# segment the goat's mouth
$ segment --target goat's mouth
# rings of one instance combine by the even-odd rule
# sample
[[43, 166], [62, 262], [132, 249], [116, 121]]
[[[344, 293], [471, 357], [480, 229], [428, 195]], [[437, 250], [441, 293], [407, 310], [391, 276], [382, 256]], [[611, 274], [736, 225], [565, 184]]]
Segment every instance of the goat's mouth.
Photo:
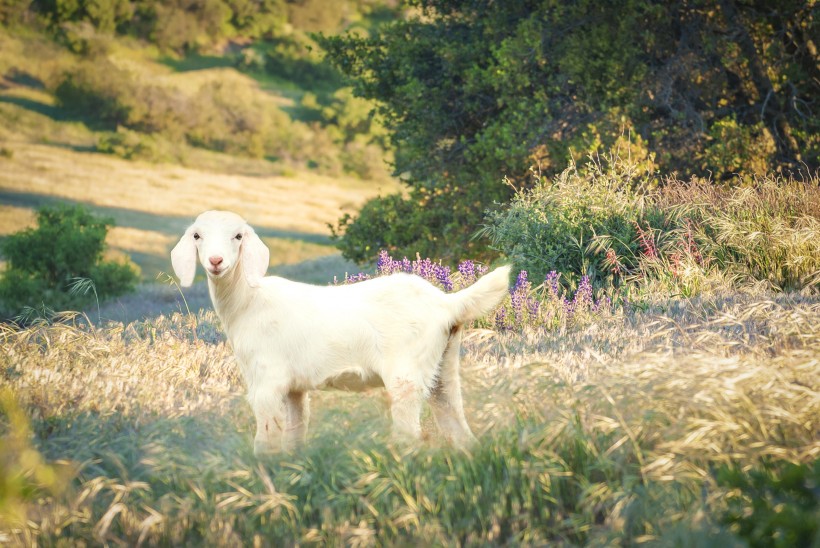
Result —
[[222, 276], [223, 275], [224, 275], [227, 270], [225, 267], [221, 268], [217, 266], [213, 266], [207, 269], [207, 270], [210, 275], [217, 278]]

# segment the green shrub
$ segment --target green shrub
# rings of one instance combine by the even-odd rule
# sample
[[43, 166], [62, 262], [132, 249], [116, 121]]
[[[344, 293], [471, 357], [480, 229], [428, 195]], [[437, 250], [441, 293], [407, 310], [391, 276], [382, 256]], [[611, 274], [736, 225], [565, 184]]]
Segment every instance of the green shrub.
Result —
[[133, 79], [130, 73], [118, 67], [110, 61], [102, 57], [81, 63], [74, 69], [67, 71], [55, 89], [55, 96], [59, 106], [77, 116], [87, 117], [107, 125], [113, 129], [118, 125], [128, 124], [130, 109], [124, 99], [129, 96], [137, 96]]
[[[415, 204], [400, 194], [392, 194], [387, 196], [382, 196], [369, 200], [360, 211], [355, 219], [350, 214], [345, 214], [336, 226], [331, 228], [336, 244], [345, 258], [360, 263], [368, 262], [376, 256], [382, 249], [395, 256], [416, 256], [411, 248], [417, 244], [417, 235], [424, 230], [424, 220]], [[374, 241], [373, 235], [378, 235], [378, 239]]]
[[275, 77], [291, 81], [305, 89], [315, 90], [320, 88], [327, 90], [340, 87], [342, 83], [341, 74], [327, 62], [317, 53], [318, 49], [313, 41], [302, 35], [293, 35], [286, 38], [282, 38], [272, 41], [265, 54], [265, 71]]
[[138, 159], [150, 161], [158, 161], [165, 158], [155, 138], [149, 135], [142, 134], [119, 126], [115, 132], [106, 132], [101, 134], [96, 143], [96, 151], [111, 154], [127, 159]]
[[710, 168], [714, 170], [713, 175], [718, 180], [731, 178], [736, 175], [748, 176], [757, 174], [762, 175], [769, 171], [774, 162], [774, 157], [777, 151], [775, 143], [770, 134], [765, 129], [763, 123], [747, 125], [739, 124], [734, 117], [720, 119], [713, 123], [708, 133], [708, 145], [701, 154], [704, 171]]
[[551, 182], [534, 173], [536, 181], [531, 188], [518, 191], [505, 209], [488, 214], [485, 232], [491, 239], [493, 247], [514, 261], [517, 268], [528, 271], [530, 278], [537, 283], [550, 271], [555, 271], [576, 276], [588, 275], [594, 284], [611, 279], [613, 274], [600, 256], [603, 249], [612, 249], [625, 270], [638, 267], [640, 248], [637, 225], [647, 219], [654, 225], [662, 222], [659, 213], [648, 206], [649, 194], [648, 188], [654, 184], [652, 174], [620, 160], [616, 155], [602, 159], [594, 159], [579, 169], [573, 164]]
[[113, 224], [113, 219], [96, 217], [81, 206], [63, 206], [43, 207], [37, 211], [37, 227], [26, 229], [8, 237], [1, 247], [9, 266], [0, 279], [0, 298], [8, 312], [15, 313], [26, 307], [40, 308], [45, 307], [56, 310], [83, 305], [92, 295], [71, 291], [71, 284], [80, 279], [92, 280], [98, 298], [103, 299], [121, 294], [132, 289], [138, 277], [135, 267], [130, 264], [104, 261], [103, 256], [107, 231]]

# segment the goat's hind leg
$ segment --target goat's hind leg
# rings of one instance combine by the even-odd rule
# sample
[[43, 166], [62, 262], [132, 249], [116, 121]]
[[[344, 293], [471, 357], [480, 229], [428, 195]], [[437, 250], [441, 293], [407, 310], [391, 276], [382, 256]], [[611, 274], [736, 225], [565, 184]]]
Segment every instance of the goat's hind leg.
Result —
[[393, 426], [393, 436], [398, 439], [421, 439], [421, 426], [420, 419], [424, 390], [424, 383], [409, 373], [412, 368], [408, 368], [404, 374], [395, 374], [384, 381], [389, 396]]
[[464, 413], [460, 377], [460, 350], [463, 331], [459, 325], [452, 330], [446, 347], [443, 354], [439, 374], [431, 392], [429, 400], [437, 423], [445, 438], [456, 447], [466, 448], [477, 441], [468, 424]]
[[299, 447], [304, 444], [306, 437], [310, 411], [309, 408], [309, 396], [306, 392], [296, 391], [292, 391], [287, 394], [285, 402], [286, 420], [285, 431], [283, 432], [282, 445], [283, 450], [290, 451]]

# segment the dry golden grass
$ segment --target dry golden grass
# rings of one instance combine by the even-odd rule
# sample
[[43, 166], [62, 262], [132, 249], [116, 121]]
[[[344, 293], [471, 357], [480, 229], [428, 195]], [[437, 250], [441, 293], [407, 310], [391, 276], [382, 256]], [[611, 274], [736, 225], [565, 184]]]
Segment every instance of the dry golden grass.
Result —
[[482, 441], [471, 456], [454, 453], [431, 440], [421, 451], [384, 441], [389, 425], [382, 396], [327, 392], [314, 395], [310, 441], [302, 452], [270, 461], [256, 462], [251, 453], [253, 422], [231, 352], [220, 334], [213, 315], [160, 317], [153, 321], [97, 328], [56, 325], [2, 331], [0, 373], [34, 427], [34, 445], [73, 478], [73, 487], [23, 503], [30, 521], [6, 524], [7, 541], [50, 544], [60, 537], [74, 542], [234, 544], [292, 542], [363, 543], [390, 542], [451, 543], [456, 536], [466, 543], [492, 543], [514, 533], [515, 543], [691, 543], [738, 542], [713, 518], [724, 508], [726, 492], [715, 483], [712, 469], [726, 462], [750, 466], [767, 456], [806, 464], [820, 457], [820, 299], [758, 292], [659, 303], [656, 311], [611, 317], [578, 329], [510, 335], [475, 329], [466, 338], [463, 364], [467, 413]]
[[36, 205], [65, 201], [84, 204], [101, 213], [114, 218], [117, 226], [109, 235], [108, 244], [116, 250], [131, 255], [141, 268], [145, 279], [154, 279], [159, 271], [169, 271], [169, 251], [186, 226], [201, 212], [208, 209], [228, 209], [240, 213], [253, 225], [271, 247], [271, 265], [288, 264], [336, 253], [329, 244], [327, 224], [335, 222], [344, 212], [353, 210], [378, 191], [374, 185], [361, 181], [332, 179], [310, 174], [298, 177], [237, 175], [166, 165], [157, 165], [123, 160], [105, 155], [25, 142], [6, 142], [2, 145], [11, 152], [11, 157], [3, 159], [3, 168], [0, 172], [0, 202], [5, 202], [3, 219], [0, 223], [0, 236], [32, 225], [32, 210]]
[[3, 160], [4, 168], [0, 174], [0, 190], [58, 198], [105, 208], [122, 209], [176, 220], [177, 224], [187, 222], [204, 210], [215, 208], [234, 210], [241, 213], [255, 226], [318, 235], [327, 234], [327, 223], [335, 220], [341, 208], [354, 208], [377, 190], [370, 184], [353, 180], [344, 181], [312, 175], [301, 178], [276, 176], [258, 177], [207, 172], [171, 165], [158, 165], [125, 160], [101, 154], [60, 149], [52, 146], [9, 142], [4, 145], [12, 152], [12, 157]]

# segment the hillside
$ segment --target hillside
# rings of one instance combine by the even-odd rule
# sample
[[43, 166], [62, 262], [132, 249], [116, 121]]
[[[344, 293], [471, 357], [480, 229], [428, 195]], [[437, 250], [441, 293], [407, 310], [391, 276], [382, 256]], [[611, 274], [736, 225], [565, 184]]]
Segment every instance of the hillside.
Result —
[[[351, 269], [330, 244], [328, 226], [346, 212], [352, 212], [376, 193], [395, 190], [395, 183], [385, 178], [373, 181], [343, 173], [328, 174], [326, 170], [287, 159], [230, 154], [191, 146], [163, 135], [125, 133], [127, 138], [148, 139], [163, 154], [159, 157], [127, 158], [99, 151], [106, 140], [123, 133], [63, 108], [54, 95], [55, 80], [82, 60], [37, 34], [14, 34], [0, 28], [0, 237], [32, 225], [36, 207], [61, 202], [87, 205], [92, 211], [112, 217], [117, 225], [109, 234], [110, 254], [130, 257], [140, 268], [143, 281], [154, 281], [160, 272], [170, 272], [169, 251], [191, 219], [204, 210], [214, 208], [238, 211], [254, 226], [271, 249], [271, 267], [307, 262], [315, 269], [315, 259], [324, 258], [319, 273], [288, 271], [311, 281], [326, 281]], [[123, 40], [110, 44], [105, 58], [133, 74], [136, 82], [147, 82], [191, 96], [208, 85], [232, 86], [244, 90], [253, 101], [287, 118], [282, 108], [292, 107], [306, 91], [285, 81], [258, 80], [232, 67], [230, 59], [198, 58], [173, 62], [149, 47]], [[308, 131], [303, 137], [311, 140], [313, 134]]]

